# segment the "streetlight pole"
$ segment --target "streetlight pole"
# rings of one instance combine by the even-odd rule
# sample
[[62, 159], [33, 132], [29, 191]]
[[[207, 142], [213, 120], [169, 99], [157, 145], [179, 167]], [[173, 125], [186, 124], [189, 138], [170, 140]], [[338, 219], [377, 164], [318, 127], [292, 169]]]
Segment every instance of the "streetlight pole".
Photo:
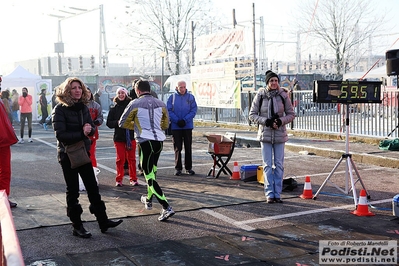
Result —
[[162, 51], [160, 55], [162, 60], [162, 64], [161, 77], [161, 99], [163, 102], [164, 94], [163, 88], [164, 80], [164, 60], [166, 56], [166, 52], [164, 51]]

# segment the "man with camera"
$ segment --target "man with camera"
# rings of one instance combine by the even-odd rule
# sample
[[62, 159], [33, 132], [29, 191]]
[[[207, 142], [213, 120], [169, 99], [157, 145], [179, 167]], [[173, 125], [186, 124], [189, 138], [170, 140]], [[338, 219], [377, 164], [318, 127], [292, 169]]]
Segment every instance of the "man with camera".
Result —
[[264, 189], [267, 203], [282, 203], [281, 196], [284, 173], [284, 155], [285, 143], [288, 139], [286, 125], [292, 122], [296, 116], [289, 96], [285, 90], [279, 86], [279, 78], [277, 74], [269, 70], [266, 73], [266, 87], [259, 90], [252, 103], [249, 115], [250, 120], [259, 125], [258, 130], [258, 139], [260, 140], [263, 163], [264, 179]]

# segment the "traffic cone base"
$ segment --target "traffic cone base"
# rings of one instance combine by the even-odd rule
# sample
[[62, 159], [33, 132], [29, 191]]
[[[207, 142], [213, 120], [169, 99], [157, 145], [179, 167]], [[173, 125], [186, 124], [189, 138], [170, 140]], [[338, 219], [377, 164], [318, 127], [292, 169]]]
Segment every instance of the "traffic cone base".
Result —
[[240, 180], [241, 178], [240, 179], [240, 174], [238, 164], [238, 162], [234, 162], [233, 172], [231, 178], [229, 179], [236, 180]]
[[300, 196], [300, 198], [305, 199], [312, 199], [313, 197], [312, 189], [311, 187], [310, 176], [306, 176], [305, 179], [305, 183], [303, 192]]
[[360, 193], [359, 201], [357, 206], [356, 210], [352, 211], [351, 213], [358, 216], [374, 216], [375, 214], [369, 211], [368, 207], [366, 191], [363, 188]]

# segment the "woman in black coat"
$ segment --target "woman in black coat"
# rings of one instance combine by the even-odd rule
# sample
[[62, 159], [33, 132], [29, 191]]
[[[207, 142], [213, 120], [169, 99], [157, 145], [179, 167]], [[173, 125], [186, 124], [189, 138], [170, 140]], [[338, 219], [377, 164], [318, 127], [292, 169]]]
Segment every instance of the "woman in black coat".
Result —
[[119, 87], [116, 92], [116, 95], [113, 101], [115, 104], [109, 111], [106, 124], [109, 128], [114, 128], [114, 134], [113, 139], [116, 152], [116, 175], [115, 179], [117, 188], [123, 186], [122, 182], [125, 174], [124, 171], [124, 165], [127, 160], [129, 171], [129, 175], [130, 185], [137, 186], [138, 182], [136, 170], [136, 142], [134, 139], [134, 131], [122, 128], [119, 127], [118, 122], [124, 111], [126, 107], [130, 102], [131, 100], [126, 89], [122, 87]]
[[83, 211], [78, 199], [79, 197], [79, 175], [80, 175], [87, 191], [88, 196], [90, 203], [90, 212], [95, 215], [102, 233], [105, 233], [110, 228], [118, 226], [123, 220], [113, 221], [108, 219], [105, 205], [101, 197], [91, 162], [72, 169], [70, 160], [68, 156], [65, 152], [65, 146], [84, 140], [86, 151], [90, 151], [91, 140], [87, 137], [94, 134], [95, 128], [88, 109], [87, 105], [89, 98], [89, 91], [81, 80], [77, 78], [71, 77], [64, 81], [57, 90], [57, 104], [52, 112], [52, 121], [57, 141], [58, 160], [61, 166], [66, 184], [67, 215], [71, 220], [73, 228], [73, 235], [84, 238], [91, 238], [91, 233], [85, 230], [82, 223], [81, 216]]

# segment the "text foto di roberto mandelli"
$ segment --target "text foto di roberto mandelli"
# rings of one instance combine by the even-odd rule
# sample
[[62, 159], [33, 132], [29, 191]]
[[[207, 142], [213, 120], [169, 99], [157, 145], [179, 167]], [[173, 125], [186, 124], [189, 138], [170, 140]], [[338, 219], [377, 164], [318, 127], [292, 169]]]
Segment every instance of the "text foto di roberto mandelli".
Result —
[[383, 262], [396, 263], [397, 253], [397, 241], [393, 240], [386, 241], [382, 240], [378, 241], [379, 240], [321, 240], [319, 243], [320, 260], [323, 264], [327, 262], [323, 259], [334, 259], [334, 261], [328, 260], [329, 263], [335, 264], [341, 262], [352, 263], [356, 262], [360, 263], [375, 262], [373, 263]]

